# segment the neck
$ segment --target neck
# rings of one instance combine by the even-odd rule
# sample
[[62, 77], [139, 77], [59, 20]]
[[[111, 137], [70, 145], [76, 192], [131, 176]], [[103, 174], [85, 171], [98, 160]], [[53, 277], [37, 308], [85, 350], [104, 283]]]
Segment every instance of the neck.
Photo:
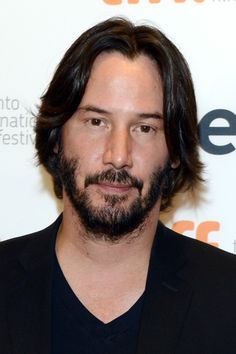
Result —
[[131, 233], [123, 236], [120, 240], [114, 241], [107, 240], [107, 238], [99, 236], [99, 238], [95, 235], [86, 231], [81, 223], [79, 218], [71, 205], [66, 205], [63, 214], [63, 220], [57, 237], [56, 246], [56, 252], [59, 260], [63, 258], [66, 261], [79, 265], [82, 262], [86, 262], [101, 267], [110, 267], [125, 263], [135, 264], [135, 258], [139, 263], [142, 259], [144, 262], [148, 262], [153, 241], [157, 227], [159, 211], [159, 204], [152, 210], [146, 219], [145, 223], [142, 227]]
[[96, 239], [95, 235], [86, 233], [78, 217], [75, 213], [71, 206], [66, 203], [63, 215], [63, 221], [57, 237], [56, 246], [57, 257], [61, 268], [72, 290], [89, 311], [102, 321], [106, 323], [126, 312], [137, 300], [141, 296], [145, 289], [151, 249], [158, 221], [159, 205], [151, 211], [144, 225], [134, 234], [127, 235], [116, 242], [110, 242], [103, 238]]

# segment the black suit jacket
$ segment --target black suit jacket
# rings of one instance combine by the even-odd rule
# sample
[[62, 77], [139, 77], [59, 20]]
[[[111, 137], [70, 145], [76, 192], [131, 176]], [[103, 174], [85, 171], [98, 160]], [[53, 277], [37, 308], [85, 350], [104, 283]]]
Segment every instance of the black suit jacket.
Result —
[[[176, 234], [159, 223], [152, 251], [151, 257], [137, 350], [136, 354], [236, 354], [236, 257], [232, 255], [195, 240]], [[44, 230], [33, 234], [2, 242], [0, 246], [0, 354], [50, 354], [51, 320], [51, 294], [54, 241], [53, 235], [56, 233], [61, 221], [60, 217], [56, 222]]]

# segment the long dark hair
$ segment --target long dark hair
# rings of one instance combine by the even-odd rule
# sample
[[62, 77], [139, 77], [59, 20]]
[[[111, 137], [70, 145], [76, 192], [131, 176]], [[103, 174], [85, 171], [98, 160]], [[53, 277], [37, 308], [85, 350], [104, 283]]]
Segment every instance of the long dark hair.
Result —
[[84, 94], [93, 64], [99, 53], [117, 51], [131, 59], [141, 54], [147, 55], [157, 63], [162, 80], [164, 97], [163, 111], [165, 135], [171, 162], [176, 162], [178, 168], [172, 169], [166, 185], [163, 191], [162, 210], [169, 205], [174, 194], [183, 189], [193, 188], [201, 179], [200, 173], [202, 166], [199, 158], [198, 145], [197, 112], [194, 90], [190, 71], [184, 57], [172, 42], [161, 32], [155, 27], [144, 25], [136, 26], [128, 20], [115, 17], [102, 22], [83, 33], [66, 52], [59, 65], [46, 92], [41, 98], [41, 104], [36, 118], [36, 147], [38, 160], [53, 177], [55, 192], [58, 198], [62, 198], [62, 185], [57, 170], [58, 156], [55, 152], [55, 146], [59, 143], [61, 129], [63, 125], [75, 112]]

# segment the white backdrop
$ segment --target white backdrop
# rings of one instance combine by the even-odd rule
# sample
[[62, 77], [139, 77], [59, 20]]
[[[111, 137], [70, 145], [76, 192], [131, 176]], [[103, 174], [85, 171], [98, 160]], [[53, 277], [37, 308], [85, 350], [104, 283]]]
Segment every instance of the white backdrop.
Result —
[[57, 65], [65, 51], [82, 32], [99, 21], [115, 15], [123, 15], [137, 22], [147, 21], [157, 25], [176, 44], [186, 57], [191, 69], [195, 85], [199, 112], [199, 121], [203, 130], [201, 156], [206, 165], [205, 174], [206, 182], [204, 196], [197, 205], [190, 205], [188, 196], [183, 196], [176, 211], [162, 217], [170, 226], [190, 236], [204, 240], [230, 252], [236, 253], [235, 211], [236, 189], [236, 167], [235, 162], [236, 150], [236, 71], [235, 67], [236, 61], [236, 0], [83, 0], [46, 0], [36, 1], [24, 0], [18, 1], [10, 0], [6, 1], [1, 0], [0, 23], [1, 52], [0, 61], [0, 159], [1, 171], [0, 180], [1, 210], [0, 236], [2, 240], [35, 231], [46, 226], [55, 219], [62, 207], [53, 196], [50, 179], [44, 171], [36, 166], [33, 143], [34, 139], [32, 111], [35, 111], [41, 95], [47, 86]]

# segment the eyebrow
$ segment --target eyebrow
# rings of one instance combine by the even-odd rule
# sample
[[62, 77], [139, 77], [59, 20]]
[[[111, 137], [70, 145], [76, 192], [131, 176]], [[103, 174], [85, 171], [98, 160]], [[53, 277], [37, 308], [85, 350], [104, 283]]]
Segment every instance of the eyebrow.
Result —
[[[93, 112], [101, 114], [112, 115], [112, 113], [111, 112], [100, 108], [92, 105], [87, 105], [79, 107], [78, 108], [79, 111], [89, 112]], [[150, 112], [145, 113], [137, 113], [137, 114], [140, 118], [147, 119], [152, 119], [150, 118], [159, 119], [163, 119], [163, 115], [161, 113], [157, 112]]]
[[141, 117], [141, 118], [148, 119], [152, 118], [157, 119], [163, 119], [163, 115], [162, 114], [158, 112], [153, 112], [155, 113], [141, 113], [137, 115]]
[[111, 112], [108, 111], [95, 106], [89, 105], [84, 106], [78, 107], [79, 112], [80, 111], [89, 112], [93, 112], [103, 114], [111, 115]]

